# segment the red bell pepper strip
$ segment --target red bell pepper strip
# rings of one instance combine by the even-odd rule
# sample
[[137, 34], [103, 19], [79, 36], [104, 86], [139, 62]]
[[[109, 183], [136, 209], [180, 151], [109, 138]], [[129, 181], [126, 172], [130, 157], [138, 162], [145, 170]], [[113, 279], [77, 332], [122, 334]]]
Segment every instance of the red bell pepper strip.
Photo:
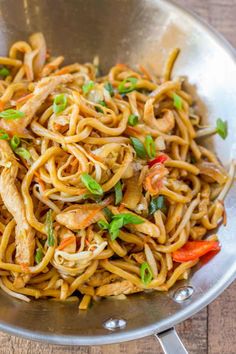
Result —
[[206, 254], [211, 251], [219, 251], [221, 248], [218, 241], [209, 241], [205, 240], [207, 241], [189, 241], [182, 247], [176, 251], [172, 253], [172, 257], [175, 262], [185, 262], [195, 260]]
[[163, 164], [168, 158], [166, 155], [162, 154], [163, 155], [160, 155], [154, 159], [148, 162], [149, 167], [151, 167], [155, 164], [159, 163]]

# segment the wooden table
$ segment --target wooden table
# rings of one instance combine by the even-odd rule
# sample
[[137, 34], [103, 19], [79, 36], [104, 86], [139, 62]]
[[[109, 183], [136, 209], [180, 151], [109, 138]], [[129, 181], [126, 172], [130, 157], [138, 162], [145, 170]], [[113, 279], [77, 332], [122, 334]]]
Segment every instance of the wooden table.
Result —
[[[212, 304], [190, 319], [177, 326], [177, 330], [190, 354], [236, 354], [236, 281], [215, 301]], [[127, 354], [162, 354], [160, 346], [153, 337], [149, 337], [139, 340], [122, 344], [112, 345], [101, 347], [69, 347], [55, 346], [38, 343], [0, 333], [0, 354], [69, 354], [73, 353], [90, 354], [116, 354], [120, 353]], [[176, 2], [193, 10], [219, 31], [236, 47], [236, 0], [176, 0]]]

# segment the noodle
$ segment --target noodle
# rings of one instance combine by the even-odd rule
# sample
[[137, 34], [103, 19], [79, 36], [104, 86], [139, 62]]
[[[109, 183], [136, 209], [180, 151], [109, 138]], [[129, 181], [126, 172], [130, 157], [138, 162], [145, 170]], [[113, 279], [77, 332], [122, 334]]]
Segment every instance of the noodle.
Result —
[[142, 66], [136, 71], [123, 64], [116, 64], [104, 77], [97, 77], [98, 58], [91, 64], [74, 64], [61, 67], [64, 57], [53, 58], [48, 55], [45, 39], [40, 32], [30, 36], [29, 42], [20, 41], [13, 44], [9, 51], [9, 57], [0, 57], [0, 64], [6, 66], [7, 77], [0, 80], [0, 124], [1, 128], [0, 151], [0, 288], [9, 295], [29, 303], [30, 298], [52, 298], [57, 301], [76, 301], [81, 293], [79, 310], [87, 310], [94, 298], [111, 296], [115, 299], [147, 289], [166, 291], [180, 279], [186, 279], [203, 254], [199, 247], [194, 257], [186, 249], [203, 243], [220, 250], [216, 235], [203, 241], [206, 231], [217, 228], [220, 222], [227, 223], [223, 201], [234, 179], [236, 164], [233, 160], [228, 174], [224, 169], [214, 153], [199, 145], [197, 138], [216, 133], [216, 128], [198, 129], [200, 118], [194, 114], [192, 96], [184, 91], [181, 78], [172, 79], [172, 70], [180, 49], [174, 49], [167, 58], [162, 78], [158, 78]]

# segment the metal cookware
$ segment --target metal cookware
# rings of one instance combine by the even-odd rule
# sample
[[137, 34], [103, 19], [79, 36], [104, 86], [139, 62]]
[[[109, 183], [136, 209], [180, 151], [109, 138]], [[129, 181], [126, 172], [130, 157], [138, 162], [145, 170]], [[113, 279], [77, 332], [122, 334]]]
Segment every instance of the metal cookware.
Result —
[[[186, 76], [190, 92], [194, 94], [200, 110], [212, 125], [218, 117], [228, 121], [230, 134], [225, 142], [218, 137], [207, 141], [217, 153], [222, 162], [228, 167], [231, 157], [231, 152], [236, 136], [236, 63], [234, 51], [226, 41], [196, 17], [168, 1], [156, 0], [43, 0], [0, 0], [0, 55], [6, 54], [10, 44], [14, 41], [27, 38], [30, 33], [41, 30], [46, 38], [48, 46], [55, 55], [65, 55], [68, 62], [92, 60], [98, 54], [104, 71], [117, 62], [133, 64], [140, 63], [151, 66], [160, 74], [165, 59], [172, 48], [181, 47], [181, 53], [175, 66], [174, 75]], [[0, 300], [0, 330], [35, 340], [67, 345], [91, 345], [121, 342], [139, 338], [156, 333], [167, 353], [187, 353], [171, 328], [200, 310], [214, 299], [234, 280], [236, 273], [236, 259], [235, 255], [236, 245], [236, 187], [229, 192], [226, 203], [228, 222], [226, 227], [220, 227], [219, 233], [222, 246], [222, 251], [203, 267], [197, 267], [188, 284], [180, 283], [167, 294], [154, 292], [130, 296], [127, 300], [119, 301], [103, 300], [86, 312], [79, 311], [75, 305], [42, 300], [25, 303], [1, 293]]]

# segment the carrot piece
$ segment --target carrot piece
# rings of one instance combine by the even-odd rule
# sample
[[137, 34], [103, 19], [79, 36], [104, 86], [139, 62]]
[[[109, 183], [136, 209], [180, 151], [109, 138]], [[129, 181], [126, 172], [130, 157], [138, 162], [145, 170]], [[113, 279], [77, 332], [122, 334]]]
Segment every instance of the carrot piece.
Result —
[[75, 242], [76, 242], [76, 238], [74, 235], [63, 239], [57, 248], [58, 250], [62, 250], [67, 246]]
[[31, 99], [29, 98], [33, 97], [33, 93], [31, 93], [26, 95], [25, 95], [21, 97], [17, 100], [16, 99], [16, 104], [18, 104], [25, 101], [26, 100]]
[[207, 241], [189, 241], [182, 247], [176, 251], [172, 253], [172, 257], [175, 262], [185, 262], [198, 259], [209, 252], [214, 251], [220, 251], [221, 248], [218, 241], [209, 241], [205, 240]]

